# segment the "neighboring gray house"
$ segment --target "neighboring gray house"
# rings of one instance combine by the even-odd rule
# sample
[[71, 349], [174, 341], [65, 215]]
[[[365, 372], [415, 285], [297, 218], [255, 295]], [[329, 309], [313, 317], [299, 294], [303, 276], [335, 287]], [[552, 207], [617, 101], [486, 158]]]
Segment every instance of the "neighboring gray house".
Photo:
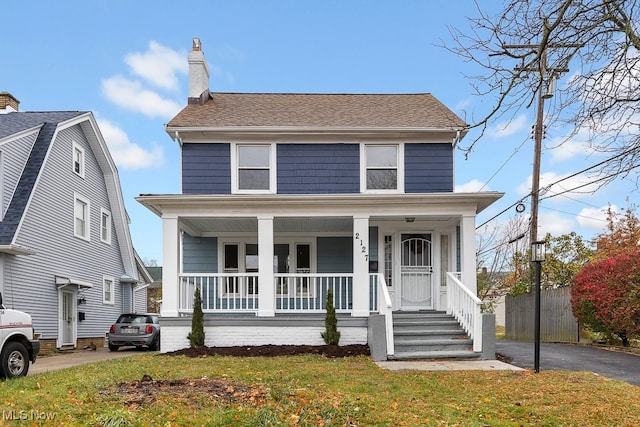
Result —
[[[141, 195], [137, 200], [161, 217], [163, 229], [162, 324], [161, 352], [187, 347], [195, 288], [202, 292], [207, 345], [321, 344], [327, 291], [332, 289], [342, 344], [369, 344], [376, 358], [440, 357], [476, 357], [485, 350], [482, 345], [482, 318], [476, 292], [475, 216], [503, 195], [495, 192], [454, 193], [454, 147], [465, 134], [468, 125], [430, 94], [294, 94], [209, 92], [209, 71], [199, 42], [196, 38], [189, 56], [189, 104], [166, 125], [166, 131], [181, 147], [182, 194]], [[436, 330], [449, 329], [440, 336], [420, 334], [427, 322]]]
[[44, 347], [66, 348], [86, 345], [91, 341], [101, 344], [110, 326], [122, 312], [146, 311], [146, 288], [151, 279], [133, 248], [128, 226], [129, 220], [125, 208], [116, 167], [92, 113], [75, 111], [19, 112], [17, 99], [3, 91], [0, 95], [0, 286], [5, 306], [25, 311], [32, 315], [35, 331], [40, 334]]

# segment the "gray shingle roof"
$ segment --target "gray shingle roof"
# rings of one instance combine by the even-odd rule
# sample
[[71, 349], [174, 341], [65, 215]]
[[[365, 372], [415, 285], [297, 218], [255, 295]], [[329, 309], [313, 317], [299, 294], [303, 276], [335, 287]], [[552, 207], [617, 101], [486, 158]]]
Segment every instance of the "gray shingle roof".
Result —
[[15, 112], [4, 114], [0, 114], [0, 139], [27, 129], [35, 127], [43, 123], [58, 123], [70, 119], [79, 115], [84, 114], [84, 112], [74, 111], [56, 111], [52, 112]]
[[297, 127], [323, 128], [419, 128], [458, 129], [466, 126], [465, 122], [430, 94], [291, 94], [249, 93], [216, 93], [211, 93], [210, 99], [202, 105], [188, 105], [168, 123], [169, 127]]
[[0, 245], [8, 245], [12, 243], [18, 225], [21, 219], [34, 186], [41, 169], [55, 131], [59, 123], [82, 114], [82, 112], [14, 112], [6, 114], [0, 114], [0, 139], [27, 129], [42, 125], [41, 129], [33, 146], [11, 201], [0, 224]]

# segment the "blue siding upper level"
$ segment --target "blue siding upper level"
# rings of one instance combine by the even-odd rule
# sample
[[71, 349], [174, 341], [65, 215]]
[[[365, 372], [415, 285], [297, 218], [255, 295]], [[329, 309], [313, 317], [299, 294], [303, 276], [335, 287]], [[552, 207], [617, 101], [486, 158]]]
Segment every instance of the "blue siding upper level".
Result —
[[182, 190], [183, 194], [231, 194], [231, 167], [230, 144], [226, 143], [208, 143], [202, 144], [188, 143], [184, 143], [182, 147]]
[[[360, 144], [354, 143], [301, 144], [291, 143], [277, 144], [276, 167], [278, 194], [335, 194], [339, 193], [356, 194], [360, 193]], [[182, 194], [231, 194], [231, 143], [188, 143], [182, 145]], [[452, 192], [454, 187], [453, 176], [453, 149], [451, 143], [404, 143], [404, 160], [405, 193]]]
[[279, 194], [324, 194], [347, 193], [359, 193], [360, 172], [359, 167], [359, 144], [278, 144], [277, 149], [277, 188]]
[[453, 175], [453, 151], [451, 143], [414, 143], [410, 144], [405, 144], [405, 193], [452, 192], [454, 188]]

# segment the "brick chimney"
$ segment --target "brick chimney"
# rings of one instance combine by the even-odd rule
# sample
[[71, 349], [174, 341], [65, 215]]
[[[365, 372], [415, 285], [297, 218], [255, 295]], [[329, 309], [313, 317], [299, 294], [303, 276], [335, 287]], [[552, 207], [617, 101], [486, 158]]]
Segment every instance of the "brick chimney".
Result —
[[209, 69], [202, 50], [201, 43], [199, 38], [194, 38], [192, 51], [188, 54], [189, 72], [189, 93], [188, 104], [204, 104], [209, 98]]
[[19, 107], [19, 101], [13, 96], [9, 93], [5, 91], [0, 92], [0, 114], [13, 112], [17, 112]]

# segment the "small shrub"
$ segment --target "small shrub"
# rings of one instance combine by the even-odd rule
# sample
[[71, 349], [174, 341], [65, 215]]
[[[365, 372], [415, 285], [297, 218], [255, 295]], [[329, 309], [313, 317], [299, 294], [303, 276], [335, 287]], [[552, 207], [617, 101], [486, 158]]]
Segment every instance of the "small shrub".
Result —
[[205, 339], [204, 322], [202, 308], [202, 301], [200, 289], [196, 286], [194, 297], [192, 321], [192, 328], [187, 338], [188, 338], [191, 348], [203, 347], [205, 343]]
[[327, 345], [338, 345], [340, 337], [340, 333], [337, 328], [337, 319], [334, 306], [333, 299], [333, 292], [330, 288], [327, 292], [326, 312], [325, 321], [325, 332], [321, 333], [321, 335]]

